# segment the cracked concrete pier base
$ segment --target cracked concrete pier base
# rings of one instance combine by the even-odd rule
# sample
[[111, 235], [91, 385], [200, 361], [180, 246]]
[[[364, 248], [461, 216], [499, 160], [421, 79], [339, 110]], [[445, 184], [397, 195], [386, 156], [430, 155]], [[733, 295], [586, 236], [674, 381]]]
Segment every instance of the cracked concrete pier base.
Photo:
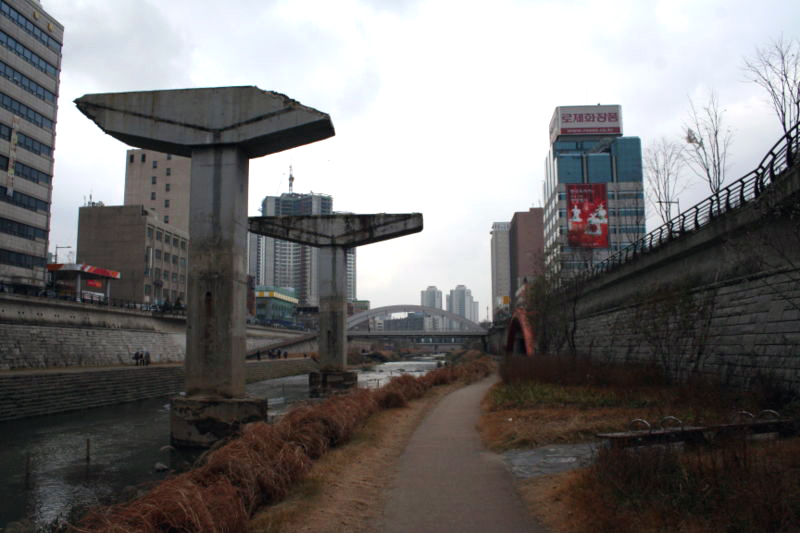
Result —
[[229, 398], [225, 399], [201, 397], [177, 397], [172, 399], [170, 418], [173, 445], [189, 447], [210, 447], [218, 440], [239, 431], [244, 424], [267, 419], [267, 400], [252, 398]]

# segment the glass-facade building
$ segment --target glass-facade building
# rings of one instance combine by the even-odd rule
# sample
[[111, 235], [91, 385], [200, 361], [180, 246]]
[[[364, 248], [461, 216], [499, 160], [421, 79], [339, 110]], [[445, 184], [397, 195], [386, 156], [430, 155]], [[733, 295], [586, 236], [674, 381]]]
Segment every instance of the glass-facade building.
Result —
[[[551, 125], [551, 145], [545, 164], [544, 201], [545, 267], [549, 273], [562, 277], [568, 277], [587, 269], [645, 235], [645, 203], [644, 198], [641, 142], [639, 138], [622, 136], [621, 113], [619, 106], [571, 106], [556, 108]], [[593, 200], [594, 212], [602, 212], [604, 228], [602, 238], [592, 241], [590, 246], [576, 244], [570, 236], [571, 220], [581, 219], [574, 202], [569, 204], [570, 194], [582, 187], [594, 191], [599, 196]]]
[[45, 287], [51, 214], [56, 123], [62, 51], [63, 26], [43, 10], [40, 2], [33, 0], [0, 0], [0, 290], [34, 294]]

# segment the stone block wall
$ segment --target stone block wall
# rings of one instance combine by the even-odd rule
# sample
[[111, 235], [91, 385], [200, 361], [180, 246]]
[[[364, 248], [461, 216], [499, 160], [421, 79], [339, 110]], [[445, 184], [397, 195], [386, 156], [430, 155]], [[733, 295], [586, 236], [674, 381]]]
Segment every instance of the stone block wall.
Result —
[[690, 288], [688, 294], [693, 302], [704, 304], [688, 311], [689, 328], [675, 328], [647, 326], [648, 311], [641, 308], [655, 303], [635, 303], [581, 316], [578, 321], [576, 340], [577, 352], [605, 360], [623, 362], [627, 361], [650, 362], [664, 366], [677, 376], [683, 376], [692, 371], [738, 385], [748, 386], [756, 379], [763, 379], [782, 388], [800, 392], [800, 292], [799, 275], [792, 276], [786, 273], [762, 273], [761, 275], [732, 280], [722, 284]]
[[[546, 311], [560, 316], [561, 324], [570, 323], [573, 303], [576, 311], [575, 346], [577, 353], [604, 360], [624, 362], [653, 362], [679, 378], [695, 372], [737, 385], [748, 386], [762, 379], [773, 386], [800, 392], [800, 224], [797, 219], [800, 196], [800, 170], [794, 167], [757, 200], [739, 209], [719, 215], [707, 226], [680, 236], [598, 277], [572, 285], [573, 293]], [[566, 337], [561, 336], [561, 350], [566, 348]]]
[[183, 366], [162, 366], [133, 367], [111, 369], [35, 372], [17, 372], [0, 375], [0, 421], [110, 405], [150, 398], [169, 396], [178, 392], [183, 388]]
[[178, 362], [183, 361], [185, 350], [185, 338], [183, 334], [144, 330], [116, 329], [70, 326], [15, 324], [0, 324], [0, 370], [81, 366], [102, 366], [132, 364], [132, 355], [139, 350], [149, 351], [153, 363]]
[[[184, 389], [184, 370], [182, 365], [154, 365], [146, 367], [131, 366], [101, 369], [74, 369], [39, 371], [23, 371], [0, 374], [0, 421], [117, 404], [151, 398], [166, 397], [177, 394]], [[252, 362], [246, 364], [246, 379], [248, 383], [307, 373], [317, 370], [317, 364], [311, 359], [288, 359], [283, 360]]]

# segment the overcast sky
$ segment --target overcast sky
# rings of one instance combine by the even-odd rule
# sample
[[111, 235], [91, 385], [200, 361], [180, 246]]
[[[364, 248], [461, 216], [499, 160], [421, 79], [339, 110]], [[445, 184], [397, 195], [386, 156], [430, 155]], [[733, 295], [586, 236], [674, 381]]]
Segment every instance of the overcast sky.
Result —
[[[548, 123], [556, 105], [621, 104], [625, 135], [640, 136], [645, 146], [660, 136], [679, 138], [690, 98], [702, 104], [715, 89], [734, 135], [729, 172], [732, 181], [754, 168], [781, 133], [761, 89], [744, 79], [742, 60], [775, 37], [800, 37], [800, 1], [633, 0], [629, 1], [311, 0], [42, 0], [43, 7], [65, 26], [58, 118], [50, 247], [76, 245], [78, 208], [90, 197], [107, 205], [123, 204], [126, 146], [107, 136], [78, 112], [72, 101], [86, 93], [245, 85], [276, 91], [331, 115], [337, 135], [331, 139], [251, 161], [249, 215], [256, 216], [262, 197], [288, 191], [288, 166], [294, 166], [295, 191], [332, 194], [335, 210], [362, 213], [423, 212], [425, 225], [423, 233], [358, 248], [358, 298], [371, 300], [373, 306], [419, 303], [419, 291], [432, 284], [446, 293], [460, 283], [467, 286], [479, 302], [482, 319], [491, 300], [489, 231], [494, 221], [509, 221], [514, 212], [542, 205], [543, 164], [548, 148]], [[684, 209], [706, 196], [706, 189], [699, 184], [680, 199]]]

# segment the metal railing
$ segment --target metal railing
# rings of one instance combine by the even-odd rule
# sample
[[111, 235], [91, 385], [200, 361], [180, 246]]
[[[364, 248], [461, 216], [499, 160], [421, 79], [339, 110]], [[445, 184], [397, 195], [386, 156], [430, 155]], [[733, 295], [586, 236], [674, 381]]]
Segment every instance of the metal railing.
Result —
[[679, 237], [694, 232], [707, 225], [724, 213], [737, 209], [757, 199], [783, 173], [795, 165], [800, 147], [800, 123], [793, 126], [768, 152], [757, 167], [738, 180], [705, 199], [611, 256], [586, 271], [584, 277], [589, 278], [601, 275], [637, 257]]

